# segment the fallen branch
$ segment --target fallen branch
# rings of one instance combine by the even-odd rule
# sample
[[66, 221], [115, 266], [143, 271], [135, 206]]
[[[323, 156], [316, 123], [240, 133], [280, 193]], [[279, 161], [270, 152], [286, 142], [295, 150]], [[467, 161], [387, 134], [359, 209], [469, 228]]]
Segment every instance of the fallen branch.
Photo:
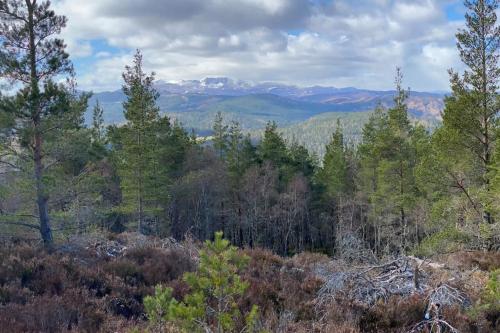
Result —
[[448, 328], [450, 333], [459, 333], [459, 331], [443, 319], [435, 318], [436, 319], [425, 320], [418, 323], [411, 328], [407, 333], [431, 332], [445, 333], [444, 329]]
[[408, 256], [408, 258], [416, 262], [419, 266], [420, 267], [424, 265], [426, 265], [434, 269], [444, 269], [446, 265], [442, 264], [433, 262], [431, 262], [427, 260], [423, 260], [413, 256]]

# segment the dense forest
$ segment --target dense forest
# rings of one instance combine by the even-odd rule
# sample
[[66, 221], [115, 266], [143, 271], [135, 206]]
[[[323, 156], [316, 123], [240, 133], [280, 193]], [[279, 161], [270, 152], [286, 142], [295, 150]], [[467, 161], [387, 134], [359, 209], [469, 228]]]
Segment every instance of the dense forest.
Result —
[[[321, 160], [293, 138], [285, 138], [276, 124], [270, 121], [258, 139], [245, 133], [237, 122], [226, 121], [220, 113], [213, 121], [213, 134], [209, 137], [198, 137], [159, 112], [154, 74], [143, 70], [143, 55], [139, 49], [122, 73], [125, 124], [105, 126], [102, 107], [97, 103], [93, 107], [92, 125], [85, 125], [84, 116], [91, 94], [78, 90], [72, 63], [64, 42], [58, 36], [67, 19], [52, 12], [50, 2], [6, 0], [0, 2], [0, 74], [3, 84], [0, 96], [0, 236], [3, 242], [40, 240], [48, 251], [78, 235], [133, 232], [158, 239], [213, 241], [205, 251], [226, 257], [218, 267], [229, 276], [232, 298], [244, 292], [244, 282], [231, 278], [240, 268], [235, 247], [288, 257], [309, 251], [347, 260], [409, 255], [423, 257], [463, 250], [500, 251], [500, 183], [499, 114], [500, 98], [498, 93], [500, 30], [497, 20], [498, 2], [486, 0], [467, 1], [466, 27], [457, 32], [457, 51], [466, 68], [464, 72], [449, 71], [451, 93], [446, 96], [441, 123], [431, 128], [410, 120], [406, 102], [412, 91], [405, 88], [402, 69], [396, 68], [394, 108], [379, 107], [363, 116], [362, 133], [350, 133], [352, 126], [347, 116], [328, 120], [335, 130], [324, 150], [311, 145], [325, 155]], [[211, 283], [211, 265], [217, 265], [202, 252], [199, 271], [186, 278], [191, 290], [204, 290], [202, 283]], [[156, 299], [150, 298], [144, 303], [150, 314], [162, 297], [170, 298], [169, 291], [159, 288]], [[176, 314], [197, 310], [179, 305], [170, 306]], [[245, 305], [249, 315], [247, 329], [258, 311]], [[232, 331], [233, 327], [220, 324], [215, 332]]]

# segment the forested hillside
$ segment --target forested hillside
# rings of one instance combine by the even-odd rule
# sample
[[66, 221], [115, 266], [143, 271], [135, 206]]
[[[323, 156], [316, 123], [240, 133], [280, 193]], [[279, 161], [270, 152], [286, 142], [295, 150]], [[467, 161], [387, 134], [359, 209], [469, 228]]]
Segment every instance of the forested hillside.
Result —
[[[229, 121], [237, 121], [244, 130], [263, 129], [268, 121], [275, 121], [280, 128], [295, 124], [299, 124], [321, 113], [354, 112], [372, 111], [379, 104], [388, 107], [393, 106], [394, 91], [373, 91], [348, 88], [308, 87], [304, 88], [268, 83], [255, 85], [247, 82], [235, 82], [226, 78], [207, 78], [201, 81], [190, 81], [177, 84], [156, 83], [155, 88], [159, 93], [157, 104], [160, 109], [160, 113], [180, 122], [188, 131], [192, 130], [201, 135], [211, 134], [213, 119], [219, 111]], [[426, 121], [439, 121], [443, 106], [444, 94], [413, 92], [408, 100], [409, 111], [413, 117]], [[93, 106], [98, 100], [104, 110], [104, 120], [107, 125], [124, 123], [122, 104], [126, 97], [121, 91], [98, 93], [94, 94], [88, 102], [89, 106], [85, 115], [86, 123], [90, 124]], [[324, 115], [329, 118], [336, 115]]]
[[[365, 112], [338, 112], [324, 113], [310, 118], [303, 122], [280, 128], [279, 131], [287, 142], [296, 142], [302, 145], [312, 154], [316, 155], [321, 162], [326, 151], [326, 147], [337, 127], [341, 127], [344, 135], [346, 145], [355, 146], [362, 142], [363, 130], [373, 111], [367, 111]], [[425, 127], [427, 131], [431, 132], [440, 124], [440, 120], [436, 118], [426, 118], [414, 116], [408, 117], [412, 123], [419, 124]], [[253, 137], [259, 138], [263, 131], [251, 132]]]
[[[0, 0], [0, 78], [7, 83], [0, 96], [0, 332], [122, 332], [494, 332], [500, 330], [500, 220], [499, 77], [500, 27], [497, 22], [498, 0], [466, 0], [466, 26], [457, 31], [457, 51], [466, 71], [449, 70], [450, 92], [438, 117], [436, 95], [413, 93], [406, 87], [402, 70], [396, 67], [392, 103], [372, 97], [370, 91], [346, 90], [315, 94], [291, 98], [283, 92], [249, 94], [243, 93], [163, 94], [154, 74], [144, 70], [144, 55], [139, 48], [121, 74], [122, 92], [93, 95], [77, 90], [73, 66], [60, 35], [67, 19], [54, 12], [49, 1]], [[365, 102], [345, 102], [345, 93], [354, 94]], [[254, 138], [245, 130], [263, 128]], [[414, 110], [431, 110], [424, 116]], [[209, 139], [190, 129], [211, 135]]]

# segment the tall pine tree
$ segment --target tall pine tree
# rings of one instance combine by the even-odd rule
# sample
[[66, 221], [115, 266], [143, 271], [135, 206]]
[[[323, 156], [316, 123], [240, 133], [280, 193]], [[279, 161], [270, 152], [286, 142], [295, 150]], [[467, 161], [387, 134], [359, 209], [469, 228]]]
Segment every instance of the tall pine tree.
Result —
[[322, 167], [318, 172], [317, 177], [320, 184], [324, 187], [327, 198], [331, 200], [336, 200], [341, 195], [347, 194], [349, 190], [352, 191], [352, 187], [349, 181], [348, 163], [345, 149], [343, 132], [339, 121], [338, 120], [336, 129], [332, 136], [331, 140], [327, 145]]
[[223, 158], [228, 148], [228, 125], [224, 124], [224, 120], [221, 112], [218, 112], [215, 118], [213, 128], [213, 145], [216, 152], [219, 158]]
[[154, 78], [154, 73], [147, 75], [143, 69], [143, 59], [141, 53], [138, 49], [134, 57], [132, 66], [127, 66], [123, 76], [124, 82], [123, 91], [127, 98], [123, 105], [125, 118], [127, 122], [121, 132], [121, 142], [122, 148], [120, 158], [119, 171], [124, 201], [124, 206], [127, 212], [136, 214], [138, 231], [142, 233], [147, 210], [154, 199], [154, 194], [157, 189], [157, 182], [154, 178], [157, 173], [158, 166], [155, 154], [157, 137], [155, 128], [159, 118], [159, 109], [155, 103], [159, 95], [153, 86]]
[[381, 225], [391, 226], [391, 232], [398, 236], [394, 245], [403, 250], [408, 246], [410, 216], [418, 195], [415, 176], [415, 170], [418, 158], [416, 147], [416, 140], [414, 140], [415, 128], [409, 121], [406, 103], [408, 92], [402, 88], [402, 74], [398, 67], [396, 74], [396, 94], [394, 100], [395, 106], [386, 111], [378, 107], [363, 131], [363, 142], [359, 148], [361, 160], [360, 188], [365, 192], [369, 201], [377, 235], [376, 243], [380, 244], [381, 235], [379, 234]]
[[[73, 80], [73, 67], [65, 50], [66, 46], [57, 36], [66, 25], [66, 18], [58, 15], [50, 8], [50, 1], [25, 0], [1, 0], [0, 5], [0, 77], [4, 78], [18, 89], [14, 97], [4, 97], [0, 106], [0, 113], [9, 115], [10, 122], [2, 123], [2, 127], [10, 124], [10, 128], [0, 137], [2, 149], [1, 163], [20, 171], [26, 171], [34, 180], [35, 198], [39, 223], [39, 230], [44, 243], [50, 244], [53, 239], [49, 214], [49, 202], [50, 194], [47, 188], [46, 175], [49, 169], [60, 162], [57, 157], [52, 156], [47, 142], [56, 143], [63, 138], [64, 131], [80, 126], [82, 113], [85, 109], [87, 96], [80, 100], [75, 99]], [[59, 83], [65, 76], [68, 80], [63, 83]]]
[[490, 186], [489, 174], [497, 131], [497, 120], [500, 108], [500, 102], [498, 96], [498, 81], [500, 77], [500, 69], [498, 65], [500, 42], [500, 27], [496, 24], [497, 20], [496, 10], [500, 7], [498, 0], [468, 0], [464, 2], [467, 9], [466, 17], [466, 29], [460, 30], [457, 34], [457, 45], [462, 62], [466, 65], [467, 69], [462, 75], [450, 70], [452, 94], [445, 101], [445, 109], [443, 115], [443, 130], [451, 143], [455, 145], [456, 154], [449, 158], [458, 159], [463, 155], [471, 156], [477, 171], [469, 175], [468, 182], [474, 185], [484, 192], [480, 201], [473, 204], [484, 211], [484, 220], [489, 223], [494, 222], [489, 208]]

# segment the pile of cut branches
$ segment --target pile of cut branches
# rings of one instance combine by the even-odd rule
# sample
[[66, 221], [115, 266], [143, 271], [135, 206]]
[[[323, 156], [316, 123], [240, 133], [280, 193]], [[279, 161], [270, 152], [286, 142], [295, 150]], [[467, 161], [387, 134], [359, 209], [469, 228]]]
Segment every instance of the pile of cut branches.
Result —
[[413, 257], [403, 256], [387, 262], [376, 265], [367, 265], [346, 270], [334, 272], [322, 277], [325, 281], [318, 293], [316, 300], [316, 309], [319, 313], [323, 312], [334, 302], [342, 299], [351, 301], [369, 307], [381, 302], [387, 302], [390, 297], [394, 296], [407, 297], [415, 294], [419, 294], [426, 298], [427, 308], [424, 319], [410, 328], [409, 333], [426, 332], [456, 332], [458, 331], [442, 317], [442, 308], [450, 306], [469, 307], [471, 303], [467, 295], [458, 289], [445, 283], [441, 283], [436, 287], [432, 286], [430, 275], [425, 269], [438, 270], [447, 269], [441, 264], [428, 262]]
[[419, 269], [419, 267], [411, 264], [411, 260], [406, 257], [402, 257], [383, 264], [359, 267], [349, 271], [336, 272], [327, 277], [323, 287], [319, 290], [317, 302], [320, 306], [326, 304], [333, 299], [337, 297], [342, 297], [367, 305], [372, 305], [381, 300], [385, 301], [390, 297], [395, 295], [404, 296], [408, 296], [414, 293], [421, 293], [427, 288], [425, 272]]

